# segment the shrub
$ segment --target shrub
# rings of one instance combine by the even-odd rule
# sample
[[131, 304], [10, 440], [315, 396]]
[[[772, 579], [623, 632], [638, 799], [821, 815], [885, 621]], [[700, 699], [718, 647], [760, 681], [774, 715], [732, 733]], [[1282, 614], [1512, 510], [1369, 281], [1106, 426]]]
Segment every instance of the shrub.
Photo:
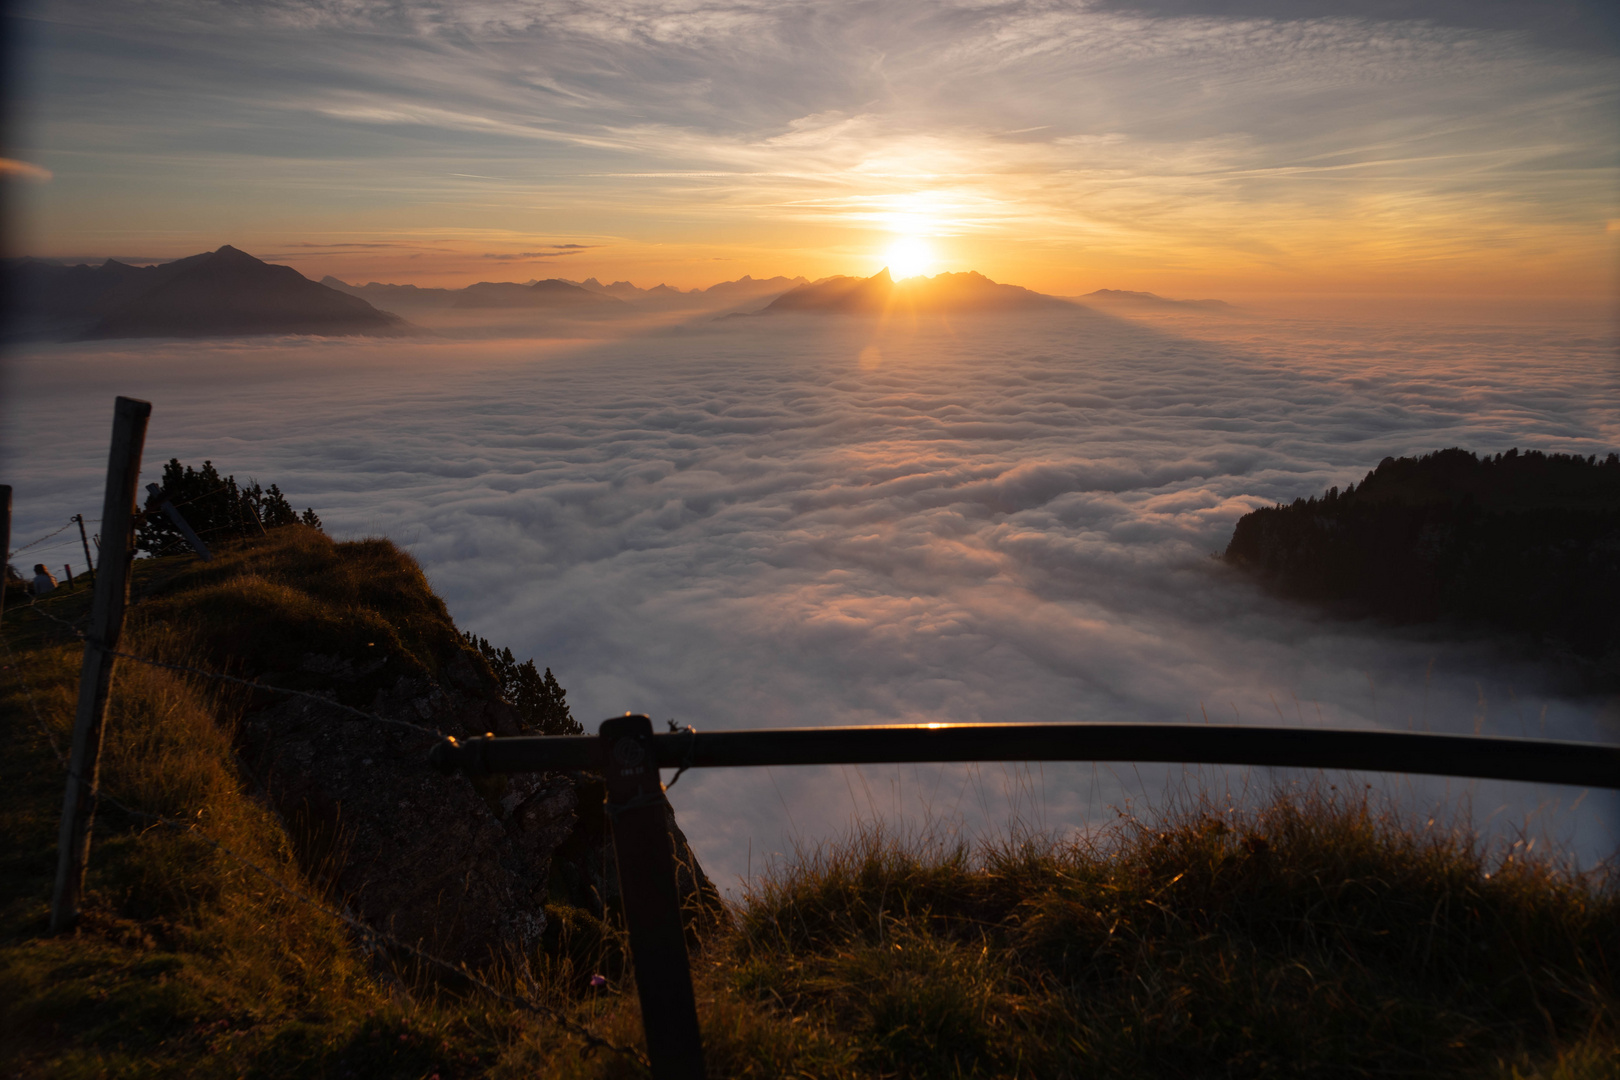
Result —
[[144, 515], [137, 529], [137, 549], [152, 555], [176, 554], [189, 550], [189, 546], [160, 506], [165, 499], [175, 507], [204, 542], [258, 535], [261, 530], [299, 523], [321, 530], [321, 519], [308, 507], [301, 516], [292, 507], [275, 483], [265, 490], [257, 481], [240, 487], [233, 476], [221, 476], [210, 460], [198, 471], [172, 458], [164, 467], [161, 495], [148, 498]]

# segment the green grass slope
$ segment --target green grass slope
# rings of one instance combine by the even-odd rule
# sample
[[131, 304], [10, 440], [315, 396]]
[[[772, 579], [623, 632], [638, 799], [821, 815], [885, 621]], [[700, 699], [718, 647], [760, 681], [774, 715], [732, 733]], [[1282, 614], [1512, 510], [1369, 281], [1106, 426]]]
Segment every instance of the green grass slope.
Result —
[[[1608, 884], [1541, 858], [1485, 854], [1466, 832], [1408, 824], [1364, 799], [1330, 792], [1282, 797], [1258, 810], [1206, 807], [1145, 824], [1129, 820], [1085, 843], [1030, 840], [977, 849], [892, 841], [872, 830], [800, 855], [758, 883], [693, 958], [711, 1077], [1591, 1077], [1620, 1075], [1615, 1012], [1620, 906]], [[186, 826], [163, 826], [104, 802], [97, 819], [84, 920], [68, 935], [45, 932], [64, 772], [51, 747], [67, 745], [80, 649], [44, 611], [72, 623], [89, 605], [84, 587], [6, 613], [0, 632], [0, 831], [0, 1074], [29, 1077], [623, 1077], [645, 1075], [631, 1058], [585, 1045], [555, 1020], [459, 982], [398, 965], [322, 907], [342, 909], [315, 851], [263, 802], [238, 758], [238, 723], [249, 693], [128, 661], [117, 672], [101, 780], [110, 797]], [[138, 561], [127, 649], [220, 670], [284, 649], [341, 653], [387, 641], [392, 662], [432, 671], [461, 646], [454, 626], [410, 559], [382, 540], [336, 545], [313, 530], [292, 526], [226, 548], [214, 565], [181, 558]], [[491, 981], [617, 1043], [640, 1046], [639, 1014], [623, 968], [623, 933], [581, 911], [555, 908], [543, 945]], [[592, 991], [582, 973], [607, 973], [609, 987]], [[265, 875], [321, 903], [304, 903]]]

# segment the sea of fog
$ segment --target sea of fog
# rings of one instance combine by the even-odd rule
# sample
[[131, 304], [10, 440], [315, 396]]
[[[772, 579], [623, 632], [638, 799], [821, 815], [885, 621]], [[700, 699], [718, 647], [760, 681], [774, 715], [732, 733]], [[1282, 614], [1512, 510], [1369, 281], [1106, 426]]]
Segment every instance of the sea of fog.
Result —
[[[399, 341], [264, 339], [220, 343], [118, 342], [13, 348], [5, 366], [0, 461], [16, 492], [14, 543], [22, 546], [78, 513], [97, 515], [114, 394], [153, 401], [144, 483], [171, 457], [282, 485], [296, 507], [313, 506], [337, 538], [386, 534], [416, 555], [459, 624], [554, 670], [585, 726], [629, 709], [707, 729], [886, 722], [1080, 720], [1278, 723], [1615, 739], [1613, 706], [1568, 695], [1506, 645], [1342, 621], [1266, 596], [1214, 559], [1246, 510], [1358, 480], [1384, 457], [1458, 446], [1489, 453], [1515, 446], [1588, 454], [1620, 449], [1620, 384], [1612, 329], [1598, 318], [1292, 314], [1131, 318], [1080, 309], [1060, 314], [901, 324], [839, 317], [708, 320], [618, 338], [442, 335]], [[969, 838], [1025, 829], [1064, 833], [1199, 795], [1248, 797], [1302, 778], [1261, 770], [1103, 765], [995, 765], [692, 771], [670, 793], [682, 824], [714, 878], [730, 888], [781, 853], [842, 835], [856, 821]], [[1557, 844], [1587, 865], [1614, 852], [1620, 820], [1611, 794], [1503, 784], [1341, 774], [1319, 782], [1375, 785], [1413, 811], [1470, 814], [1500, 837]], [[13, 557], [17, 563], [83, 561], [72, 531]]]

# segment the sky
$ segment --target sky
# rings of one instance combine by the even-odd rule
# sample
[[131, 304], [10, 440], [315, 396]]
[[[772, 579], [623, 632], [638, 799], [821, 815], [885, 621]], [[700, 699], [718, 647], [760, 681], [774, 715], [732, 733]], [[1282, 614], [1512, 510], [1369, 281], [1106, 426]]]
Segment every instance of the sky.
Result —
[[1620, 264], [1620, 23], [1608, 4], [1589, 2], [1107, 0], [1090, 3], [754, 2], [558, 3], [384, 0], [47, 0], [8, 7], [10, 89], [4, 176], [8, 255], [156, 260], [232, 245], [314, 276], [456, 286], [479, 280], [594, 277], [693, 288], [743, 276], [869, 274], [898, 259], [917, 272], [967, 269], [1062, 296], [1115, 287], [1182, 296], [1309, 294], [1613, 296]]
[[[153, 401], [142, 482], [157, 478], [168, 457], [281, 486], [296, 508], [313, 507], [336, 538], [386, 535], [414, 554], [460, 626], [553, 670], [586, 730], [628, 709], [709, 729], [949, 721], [1235, 722], [1408, 729], [1614, 741], [1620, 734], [1615, 702], [1583, 697], [1510, 643], [1440, 628], [1344, 621], [1268, 596], [1215, 559], [1245, 511], [1357, 482], [1383, 458], [1460, 445], [1487, 454], [1518, 447], [1601, 456], [1620, 447], [1620, 387], [1612, 331], [1602, 317], [1508, 318], [1499, 310], [1377, 319], [1255, 312], [1126, 319], [1078, 307], [1033, 315], [905, 323], [809, 316], [721, 320], [598, 340], [437, 335], [379, 341], [308, 338], [39, 344], [13, 349], [0, 410], [0, 461], [15, 487], [17, 562], [82, 563], [76, 529], [49, 536], [75, 512], [97, 517], [114, 392]], [[1155, 809], [1177, 794], [1259, 793], [1288, 778], [1261, 771], [1118, 766], [692, 770], [669, 793], [682, 826], [715, 879], [731, 888], [774, 855], [838, 837], [855, 819], [997, 837], [1015, 822], [1061, 834]], [[1369, 777], [1423, 821], [1432, 806], [1514, 837], [1521, 827], [1586, 862], [1614, 853], [1620, 825], [1613, 796], [1537, 786]]]

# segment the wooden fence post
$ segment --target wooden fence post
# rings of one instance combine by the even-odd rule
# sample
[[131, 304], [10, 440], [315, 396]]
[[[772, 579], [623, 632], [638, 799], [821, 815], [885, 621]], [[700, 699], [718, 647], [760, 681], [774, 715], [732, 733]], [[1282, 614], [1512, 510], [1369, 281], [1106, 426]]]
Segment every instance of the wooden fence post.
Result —
[[0, 618], [4, 618], [5, 586], [9, 584], [5, 569], [9, 564], [12, 503], [12, 487], [8, 485], [0, 485], [0, 565], [0, 593]]
[[92, 557], [88, 538], [86, 532], [82, 514], [75, 514], [74, 519], [77, 523], [86, 559], [86, 576], [93, 580], [94, 576], [95, 561]]
[[630, 942], [645, 1037], [654, 1080], [704, 1080], [705, 1069], [675, 875], [672, 839], [666, 823], [665, 803], [654, 746], [651, 720], [645, 715], [628, 715], [603, 721], [599, 730], [603, 751], [603, 772], [621, 895]]
[[102, 517], [102, 535], [107, 538], [94, 586], [90, 624], [86, 638], [70, 762], [59, 836], [59, 859], [52, 901], [51, 931], [64, 931], [76, 921], [88, 856], [90, 829], [94, 813], [106, 709], [128, 595], [130, 562], [133, 554], [133, 515], [145, 434], [152, 406], [146, 401], [117, 397]]

